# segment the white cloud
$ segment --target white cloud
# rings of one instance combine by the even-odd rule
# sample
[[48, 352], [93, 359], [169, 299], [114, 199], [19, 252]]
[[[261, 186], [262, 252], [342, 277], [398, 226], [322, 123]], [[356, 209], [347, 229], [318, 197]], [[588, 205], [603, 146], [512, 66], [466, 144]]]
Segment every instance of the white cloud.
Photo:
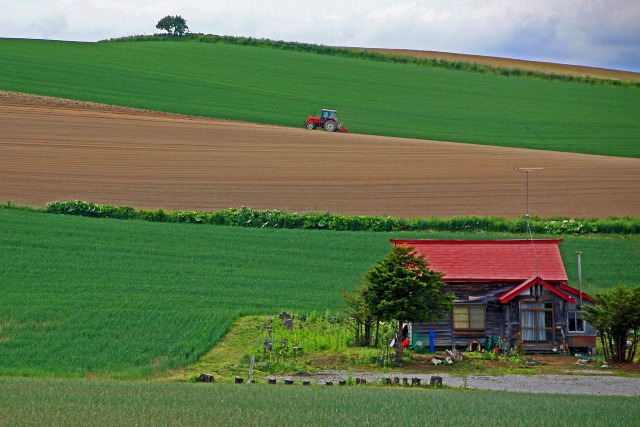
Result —
[[640, 72], [640, 3], [636, 0], [535, 0], [426, 0], [352, 0], [344, 4], [285, 0], [232, 2], [217, 0], [189, 0], [179, 1], [157, 0], [0, 0], [0, 37], [42, 38], [87, 41], [137, 34], [151, 34], [157, 31], [154, 26], [162, 16], [179, 14], [186, 19], [191, 31], [224, 35], [248, 36], [331, 45], [401, 48], [444, 51], [627, 69]]

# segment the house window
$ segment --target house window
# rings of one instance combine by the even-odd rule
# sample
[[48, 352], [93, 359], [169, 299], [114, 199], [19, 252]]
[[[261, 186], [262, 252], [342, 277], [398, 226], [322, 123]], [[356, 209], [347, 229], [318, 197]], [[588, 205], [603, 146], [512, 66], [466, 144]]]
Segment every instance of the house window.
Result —
[[453, 330], [470, 331], [484, 331], [486, 327], [486, 306], [455, 306], [453, 310]]
[[568, 311], [567, 316], [568, 314], [568, 323], [567, 321], [568, 328], [568, 332], [573, 333], [584, 333], [585, 331], [584, 321], [581, 317], [580, 312], [576, 311]]
[[522, 339], [526, 342], [550, 342], [554, 340], [553, 329], [553, 304], [548, 302], [520, 302], [521, 325]]

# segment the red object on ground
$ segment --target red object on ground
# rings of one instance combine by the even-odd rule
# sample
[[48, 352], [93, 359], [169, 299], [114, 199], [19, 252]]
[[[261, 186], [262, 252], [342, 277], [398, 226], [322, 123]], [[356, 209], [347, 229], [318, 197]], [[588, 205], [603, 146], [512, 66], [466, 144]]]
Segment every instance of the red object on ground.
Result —
[[402, 347], [406, 347], [408, 344], [409, 343], [408, 338], [405, 338], [402, 342]]
[[338, 121], [335, 110], [323, 109], [321, 116], [309, 116], [305, 122], [305, 127], [310, 130], [313, 130], [317, 128], [321, 128], [327, 131], [332, 132], [336, 132], [349, 133]]

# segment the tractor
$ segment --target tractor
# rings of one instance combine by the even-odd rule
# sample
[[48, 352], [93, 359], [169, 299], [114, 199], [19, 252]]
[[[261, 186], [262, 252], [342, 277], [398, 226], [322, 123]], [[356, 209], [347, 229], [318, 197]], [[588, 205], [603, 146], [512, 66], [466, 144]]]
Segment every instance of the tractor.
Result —
[[323, 109], [320, 117], [316, 116], [309, 116], [304, 124], [307, 129], [313, 130], [319, 127], [323, 128], [327, 131], [331, 132], [340, 131], [338, 132], [348, 133], [348, 131], [337, 121], [336, 112], [335, 110]]

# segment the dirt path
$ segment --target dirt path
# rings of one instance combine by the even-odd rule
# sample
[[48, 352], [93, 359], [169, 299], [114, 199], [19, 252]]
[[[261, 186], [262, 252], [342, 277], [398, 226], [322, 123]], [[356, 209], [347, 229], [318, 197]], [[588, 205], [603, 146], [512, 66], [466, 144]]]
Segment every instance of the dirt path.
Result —
[[39, 206], [51, 201], [80, 199], [105, 204], [174, 210], [214, 210], [245, 206], [257, 209], [276, 209], [299, 212], [316, 211], [349, 214], [409, 217], [473, 215], [515, 217], [525, 212], [525, 174], [513, 170], [517, 166], [544, 167], [530, 176], [529, 213], [545, 217], [560, 215], [576, 217], [640, 216], [640, 159], [630, 159], [347, 134], [340, 134], [181, 116], [86, 104], [10, 96], [4, 93], [0, 101], [0, 201]]
[[525, 375], [469, 375], [465, 377], [451, 375], [445, 372], [424, 374], [355, 372], [345, 371], [327, 371], [309, 376], [280, 376], [268, 378], [276, 378], [278, 382], [282, 382], [286, 379], [292, 379], [296, 383], [300, 384], [305, 380], [322, 385], [329, 381], [336, 385], [341, 381], [358, 378], [365, 379], [367, 383], [379, 383], [384, 379], [398, 377], [402, 383], [405, 377], [410, 385], [412, 378], [419, 378], [422, 385], [429, 384], [431, 376], [438, 376], [442, 378], [443, 385], [456, 388], [465, 388], [530, 393], [571, 394], [598, 395], [640, 396], [640, 377], [617, 377], [609, 375], [551, 375], [547, 374]]

